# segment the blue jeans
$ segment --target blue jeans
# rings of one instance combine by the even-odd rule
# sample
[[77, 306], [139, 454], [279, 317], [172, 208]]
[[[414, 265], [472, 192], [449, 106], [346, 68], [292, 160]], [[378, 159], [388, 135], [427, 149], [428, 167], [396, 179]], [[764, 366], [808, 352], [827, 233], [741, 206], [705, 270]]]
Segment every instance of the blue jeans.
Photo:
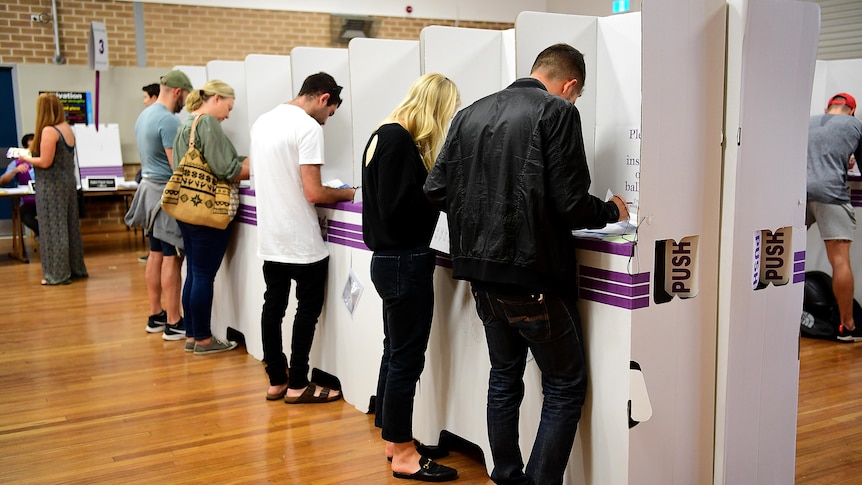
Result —
[[[327, 257], [320, 261], [308, 264], [293, 264], [264, 261], [263, 272], [266, 287], [261, 319], [262, 341], [267, 374], [272, 386], [279, 386], [288, 383], [291, 389], [303, 389], [309, 384], [309, 356], [317, 323], [323, 307], [329, 259]], [[287, 377], [287, 359], [283, 351], [281, 325], [287, 309], [291, 280], [296, 280], [296, 291], [297, 307], [292, 329], [290, 368], [290, 378]]]
[[433, 281], [436, 254], [427, 247], [408, 250], [374, 251], [371, 263], [371, 279], [383, 302], [384, 349], [380, 367], [375, 404], [375, 425], [382, 428], [382, 436], [384, 440], [395, 443], [404, 443], [413, 441], [412, 424], [413, 408], [416, 386], [424, 367], [426, 350], [430, 334], [434, 302]]
[[[571, 452], [586, 392], [587, 378], [580, 320], [573, 296], [518, 294], [514, 295], [474, 289], [473, 293], [479, 317], [484, 324], [491, 362], [487, 409], [489, 439], [494, 465], [491, 477], [496, 484], [560, 484]], [[544, 398], [538, 431], [525, 472], [518, 440], [519, 409], [525, 393], [523, 380], [529, 348], [540, 371]]]
[[191, 337], [197, 340], [205, 340], [212, 337], [211, 326], [211, 321], [214, 281], [227, 249], [230, 233], [230, 226], [223, 230], [177, 221], [183, 237], [184, 250], [186, 255], [187, 271], [182, 293], [182, 303], [184, 311], [184, 320], [187, 337]]

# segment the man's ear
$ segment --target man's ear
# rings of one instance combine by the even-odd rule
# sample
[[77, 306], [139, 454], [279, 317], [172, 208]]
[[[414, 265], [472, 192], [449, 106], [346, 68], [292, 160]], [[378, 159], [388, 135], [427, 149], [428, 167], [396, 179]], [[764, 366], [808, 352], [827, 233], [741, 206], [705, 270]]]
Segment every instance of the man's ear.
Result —
[[577, 79], [573, 79], [566, 82], [563, 86], [563, 93], [579, 93], [580, 87]]
[[329, 93], [323, 93], [318, 99], [321, 106], [325, 106], [328, 105], [328, 102], [331, 96]]

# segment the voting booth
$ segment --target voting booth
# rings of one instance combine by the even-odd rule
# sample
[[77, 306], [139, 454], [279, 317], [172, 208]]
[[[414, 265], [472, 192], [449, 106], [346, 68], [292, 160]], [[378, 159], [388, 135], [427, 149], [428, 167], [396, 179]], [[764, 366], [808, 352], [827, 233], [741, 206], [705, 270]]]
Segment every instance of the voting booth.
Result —
[[[631, 204], [631, 220], [596, 231], [577, 231], [579, 303], [587, 349], [589, 389], [565, 478], [566, 484], [708, 483], [789, 483], [793, 481], [798, 333], [805, 251], [804, 223], [805, 137], [819, 22], [817, 6], [797, 1], [662, 0], [643, 4], [643, 12], [600, 18], [523, 11], [508, 32], [435, 26], [424, 28], [418, 40], [352, 39], [346, 49], [297, 47], [287, 56], [249, 56], [243, 61], [208, 63], [207, 72], [238, 88], [235, 109], [223, 126], [242, 153], [249, 127], [260, 114], [294, 97], [306, 75], [322, 71], [332, 74], [343, 89], [344, 104], [324, 126], [326, 146], [322, 179], [361, 185], [362, 155], [370, 134], [403, 98], [421, 73], [440, 72], [457, 83], [464, 107], [528, 74], [537, 53], [553, 43], [566, 42], [584, 52], [587, 69], [584, 94], [578, 101], [594, 196], [621, 193]], [[382, 304], [370, 279], [371, 252], [362, 240], [361, 198], [317, 208], [322, 230], [330, 255], [325, 307], [318, 323], [310, 365], [340, 379], [345, 400], [362, 412], [368, 412], [382, 353]], [[451, 279], [451, 261], [443, 251], [436, 261], [434, 318], [425, 369], [416, 390], [413, 434], [424, 443], [436, 444], [443, 430], [478, 445], [492, 469], [485, 414], [489, 363], [484, 332], [466, 282]], [[261, 360], [260, 315], [265, 287], [257, 247], [253, 160], [251, 181], [244, 186], [228, 253], [217, 278], [212, 333], [223, 338], [230, 327], [244, 334], [248, 353]], [[521, 408], [520, 446], [528, 461], [542, 404], [540, 374], [531, 358], [525, 376], [526, 396]], [[291, 296], [283, 327], [285, 349], [289, 352], [295, 298]]]
[[85, 190], [115, 190], [124, 179], [122, 154], [118, 124], [100, 124], [97, 128], [96, 124], [85, 124], [77, 123], [71, 125], [76, 141], [76, 160], [80, 169], [81, 185]]

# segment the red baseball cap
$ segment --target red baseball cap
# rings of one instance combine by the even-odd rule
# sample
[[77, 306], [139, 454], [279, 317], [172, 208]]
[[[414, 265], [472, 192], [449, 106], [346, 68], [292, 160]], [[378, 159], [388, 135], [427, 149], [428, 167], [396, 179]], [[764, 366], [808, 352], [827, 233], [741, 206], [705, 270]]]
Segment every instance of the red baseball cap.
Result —
[[827, 107], [833, 105], [846, 105], [852, 110], [856, 110], [856, 101], [854, 97], [847, 93], [838, 93], [831, 98], [828, 103]]

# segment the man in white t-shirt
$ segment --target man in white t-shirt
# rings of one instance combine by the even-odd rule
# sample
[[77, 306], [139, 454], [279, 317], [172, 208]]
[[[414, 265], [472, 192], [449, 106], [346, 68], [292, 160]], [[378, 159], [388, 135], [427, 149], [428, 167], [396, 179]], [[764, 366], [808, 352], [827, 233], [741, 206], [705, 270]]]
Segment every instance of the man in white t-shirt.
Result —
[[[315, 205], [353, 200], [355, 188], [330, 188], [321, 184], [321, 167], [324, 163], [324, 143], [322, 126], [341, 104], [341, 88], [329, 74], [321, 72], [306, 78], [297, 97], [260, 116], [251, 127], [251, 172], [254, 180], [257, 206], [258, 254], [264, 261], [263, 270], [266, 287], [261, 319], [264, 360], [270, 383], [266, 397], [269, 401], [283, 399], [287, 404], [328, 402], [341, 398], [340, 392], [319, 386], [309, 381], [309, 355], [317, 322], [323, 306], [329, 254], [322, 237]], [[297, 308], [293, 326], [289, 378], [287, 360], [283, 350], [281, 325], [287, 308], [291, 281], [296, 281]]]

